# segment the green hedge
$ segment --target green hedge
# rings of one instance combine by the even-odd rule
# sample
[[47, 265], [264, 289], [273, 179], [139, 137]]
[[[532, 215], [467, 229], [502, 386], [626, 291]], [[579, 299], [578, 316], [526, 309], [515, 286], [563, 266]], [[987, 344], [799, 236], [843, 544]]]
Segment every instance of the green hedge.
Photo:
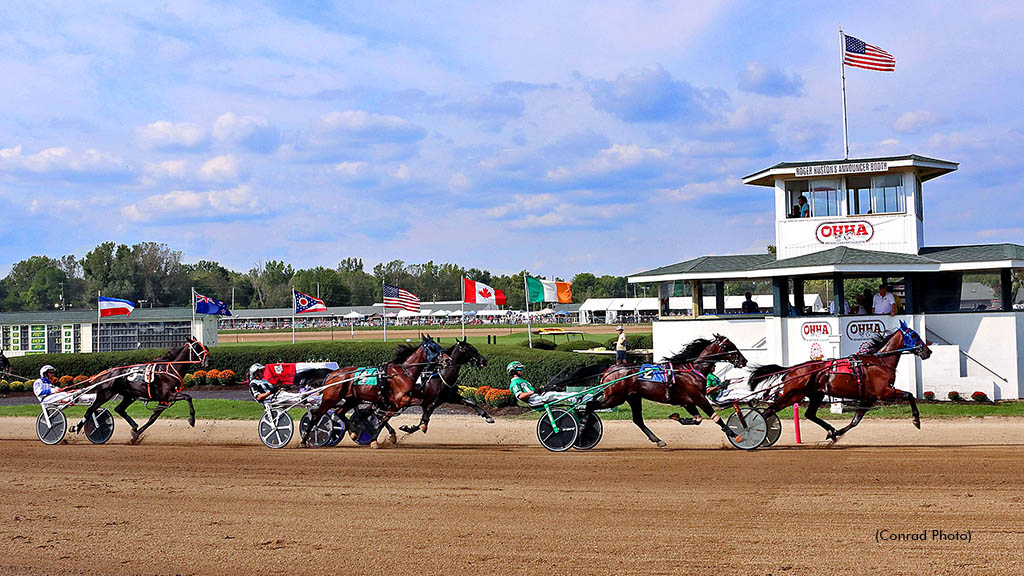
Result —
[[587, 340], [572, 340], [570, 341], [558, 344], [555, 349], [561, 351], [588, 350], [598, 348], [607, 347], [604, 343]]
[[[627, 334], [626, 339], [626, 345], [628, 350], [643, 349], [653, 349], [653, 336], [650, 334]], [[613, 350], [617, 341], [617, 337], [613, 337], [606, 341], [606, 347]]]
[[546, 340], [539, 338], [535, 338], [532, 343], [532, 347], [529, 340], [524, 340], [519, 343], [519, 347], [530, 348], [537, 350], [555, 350], [558, 346], [552, 341]]
[[[318, 361], [333, 361], [342, 366], [378, 366], [391, 358], [396, 345], [392, 343], [350, 342], [315, 342], [290, 345], [212, 347], [209, 368], [220, 370], [231, 369], [243, 380], [250, 365], [256, 363]], [[488, 360], [488, 366], [482, 370], [466, 366], [460, 373], [459, 385], [476, 387], [485, 385], [497, 388], [507, 388], [509, 381], [504, 367], [514, 359], [527, 365], [526, 378], [539, 385], [545, 383], [557, 373], [576, 369], [585, 365], [607, 363], [607, 359], [567, 352], [537, 350], [505, 345], [482, 345], [477, 347]], [[44, 364], [54, 365], [60, 375], [95, 374], [111, 367], [148, 362], [161, 355], [164, 350], [142, 350], [121, 353], [67, 354], [37, 355], [11, 358], [13, 372], [25, 375], [36, 374]], [[451, 341], [441, 341], [442, 345], [449, 346]], [[201, 369], [196, 364], [189, 372]]]

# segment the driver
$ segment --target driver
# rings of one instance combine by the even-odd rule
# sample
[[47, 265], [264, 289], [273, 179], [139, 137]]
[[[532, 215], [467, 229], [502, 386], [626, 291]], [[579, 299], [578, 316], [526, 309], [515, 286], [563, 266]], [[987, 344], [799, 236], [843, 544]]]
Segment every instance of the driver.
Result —
[[[50, 404], [59, 403], [67, 401], [71, 398], [72, 394], [61, 390], [58, 383], [58, 377], [56, 369], [51, 365], [45, 365], [39, 370], [40, 378], [34, 381], [33, 386], [33, 392], [41, 404]], [[74, 401], [81, 404], [91, 404], [96, 398], [96, 394], [82, 394]]]
[[249, 370], [249, 387], [252, 395], [259, 403], [265, 403], [270, 400], [284, 404], [297, 403], [306, 400], [319, 400], [319, 395], [311, 399], [305, 394], [297, 392], [290, 392], [269, 382], [264, 376], [265, 366], [257, 363], [252, 365]]
[[506, 370], [511, 379], [509, 389], [515, 397], [533, 407], [577, 396], [579, 394], [572, 392], [564, 392], [550, 391], [543, 393], [537, 393], [534, 387], [522, 376], [525, 369], [524, 364], [518, 361], [512, 361], [507, 365]]

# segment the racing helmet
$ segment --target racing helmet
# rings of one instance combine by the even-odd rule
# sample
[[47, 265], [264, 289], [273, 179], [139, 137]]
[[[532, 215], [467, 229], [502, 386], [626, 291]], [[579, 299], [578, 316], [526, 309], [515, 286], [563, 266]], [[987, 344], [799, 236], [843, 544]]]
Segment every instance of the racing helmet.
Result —
[[251, 381], [257, 379], [256, 376], [257, 373], [262, 371], [265, 367], [264, 365], [257, 363], [251, 366], [248, 373], [249, 379]]
[[524, 364], [519, 361], [512, 361], [506, 366], [506, 370], [507, 374], [511, 376], [515, 371], [520, 370], [524, 370], [525, 368]]
[[41, 379], [45, 379], [47, 373], [52, 371], [56, 373], [56, 368], [51, 365], [45, 365], [40, 368], [39, 374]]

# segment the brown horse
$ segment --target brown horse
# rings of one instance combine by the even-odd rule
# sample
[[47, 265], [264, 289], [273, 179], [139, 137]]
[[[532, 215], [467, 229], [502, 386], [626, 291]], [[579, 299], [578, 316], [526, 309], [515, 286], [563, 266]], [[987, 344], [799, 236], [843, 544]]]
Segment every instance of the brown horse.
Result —
[[[325, 389], [319, 406], [312, 416], [312, 422], [317, 422], [332, 408], [338, 407], [334, 412], [347, 421], [345, 414], [361, 402], [366, 402], [387, 412], [377, 429], [372, 432], [374, 440], [371, 446], [376, 446], [376, 439], [382, 429], [387, 429], [394, 442], [397, 435], [388, 422], [392, 416], [410, 405], [413, 401], [416, 380], [427, 367], [437, 364], [447, 365], [449, 361], [442, 348], [428, 335], [424, 335], [419, 346], [401, 346], [396, 352], [394, 359], [377, 370], [376, 378], [362, 379], [359, 371], [367, 369], [353, 366], [343, 367], [330, 373], [324, 381]], [[310, 426], [302, 439], [302, 445], [307, 446], [309, 437], [315, 426]]]
[[[706, 395], [706, 379], [717, 361], [727, 361], [742, 369], [746, 364], [746, 359], [734, 344], [726, 337], [716, 334], [713, 340], [697, 339], [673, 356], [662, 361], [666, 364], [666, 382], [656, 382], [640, 378], [642, 369], [638, 364], [614, 365], [601, 371], [598, 385], [612, 382], [599, 397], [587, 402], [581, 413], [580, 422], [586, 422], [589, 414], [595, 410], [614, 407], [626, 403], [630, 406], [634, 423], [652, 443], [664, 448], [667, 444], [656, 436], [644, 423], [642, 411], [642, 400], [646, 399], [654, 402], [682, 406], [696, 419], [681, 423], [700, 424], [699, 408], [729, 436], [736, 436], [714, 410]], [[595, 376], [593, 367], [585, 367], [575, 373], [559, 380], [554, 385], [585, 379], [587, 375]]]
[[473, 401], [463, 397], [458, 390], [457, 380], [462, 366], [472, 364], [479, 368], [486, 367], [487, 361], [472, 344], [463, 339], [447, 349], [445, 353], [451, 360], [449, 364], [431, 374], [423, 386], [421, 397], [414, 402], [423, 408], [419, 426], [400, 426], [401, 431], [411, 434], [419, 430], [426, 434], [431, 414], [442, 404], [447, 403], [468, 406], [489, 423], [493, 424], [495, 420]]
[[[182, 392], [183, 386], [183, 376], [188, 369], [188, 365], [197, 364], [203, 367], [208, 366], [209, 352], [205, 346], [193, 337], [189, 337], [184, 345], [172, 350], [148, 364], [112, 368], [93, 377], [99, 384], [94, 390], [96, 397], [75, 429], [79, 433], [96, 410], [119, 394], [123, 400], [113, 409], [132, 427], [131, 444], [138, 443], [143, 432], [151, 426], [172, 403], [183, 400], [187, 402], [190, 414], [188, 421], [190, 426], [195, 427], [195, 412], [191, 396]], [[127, 414], [126, 407], [140, 399], [154, 401], [158, 403], [148, 421], [141, 427]], [[86, 381], [83, 385], [88, 386], [92, 382]]]
[[[914, 426], [920, 429], [920, 418], [914, 395], [895, 388], [896, 367], [903, 353], [912, 353], [924, 360], [930, 357], [931, 351], [926, 342], [901, 320], [899, 328], [890, 334], [879, 334], [868, 345], [864, 352], [839, 360], [810, 361], [788, 368], [776, 365], [765, 365], [754, 370], [749, 381], [752, 390], [763, 384], [772, 386], [771, 378], [777, 380], [776, 386], [781, 386], [781, 392], [767, 409], [768, 413], [774, 413], [807, 397], [806, 417], [827, 431], [827, 438], [833, 442], [858, 425], [869, 408], [877, 402], [894, 401], [907, 401], [911, 407]], [[859, 402], [854, 418], [846, 427], [837, 430], [827, 422], [817, 417], [817, 411], [826, 395]]]

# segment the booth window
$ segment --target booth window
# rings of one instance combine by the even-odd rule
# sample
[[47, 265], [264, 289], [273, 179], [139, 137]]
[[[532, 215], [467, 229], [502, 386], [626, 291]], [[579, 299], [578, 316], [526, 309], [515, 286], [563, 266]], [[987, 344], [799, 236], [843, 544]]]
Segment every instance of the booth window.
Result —
[[917, 177], [913, 178], [915, 189], [915, 202], [916, 214], [918, 219], [923, 221], [923, 213], [922, 190], [922, 185], [920, 180]]
[[816, 181], [811, 181], [808, 199], [811, 206], [811, 215], [814, 217], [839, 216], [840, 196], [839, 182], [835, 180], [818, 180]]
[[863, 215], [871, 213], [871, 177], [860, 176], [847, 178], [848, 215]]
[[804, 195], [810, 203], [810, 196], [808, 195], [809, 187], [809, 182], [803, 179], [798, 181], [790, 181], [786, 182], [787, 200], [788, 204], [787, 211], [787, 218], [799, 218], [799, 196]]
[[897, 213], [904, 212], [903, 189], [902, 178], [902, 174], [886, 174], [873, 178], [872, 187], [872, 195], [873, 213]]

